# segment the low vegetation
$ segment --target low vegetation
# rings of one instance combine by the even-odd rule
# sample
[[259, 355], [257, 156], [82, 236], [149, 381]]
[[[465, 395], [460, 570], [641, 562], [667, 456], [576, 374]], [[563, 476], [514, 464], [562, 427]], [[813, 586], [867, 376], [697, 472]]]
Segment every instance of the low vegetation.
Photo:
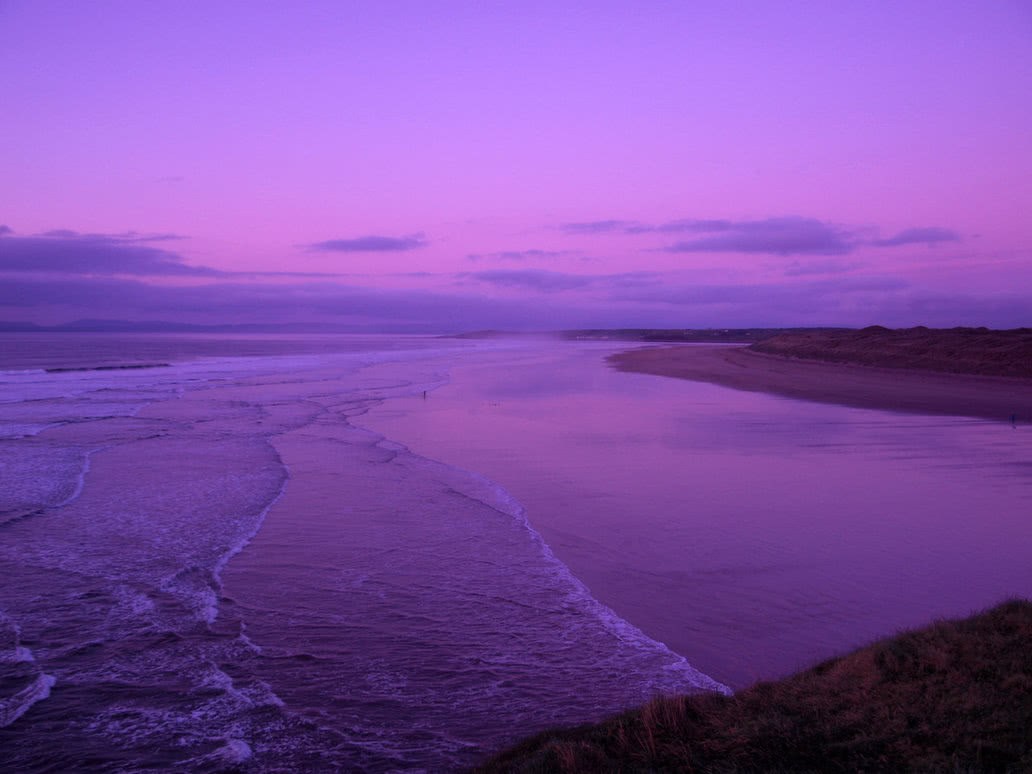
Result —
[[1032, 603], [1017, 599], [965, 620], [943, 621], [884, 640], [781, 681], [758, 684], [731, 697], [710, 694], [656, 699], [643, 707], [592, 726], [543, 733], [481, 765], [476, 772], [722, 772], [1032, 772]]
[[561, 331], [562, 338], [577, 340], [618, 340], [652, 342], [726, 343], [749, 343], [758, 342], [786, 332], [791, 332], [822, 329], [752, 328], [730, 329], [708, 328], [710, 329], [586, 329]]
[[921, 326], [907, 329], [890, 329], [879, 326], [871, 326], [860, 330], [800, 330], [781, 333], [753, 344], [752, 350], [769, 354], [891, 368], [895, 367], [983, 375], [1017, 377], [1032, 377], [1032, 329], [992, 330], [985, 328], [930, 329]]

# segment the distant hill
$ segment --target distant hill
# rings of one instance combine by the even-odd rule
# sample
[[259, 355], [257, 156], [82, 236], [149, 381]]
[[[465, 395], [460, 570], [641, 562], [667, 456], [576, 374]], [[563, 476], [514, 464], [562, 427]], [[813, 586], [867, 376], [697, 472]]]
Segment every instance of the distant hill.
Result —
[[522, 332], [491, 330], [475, 331], [445, 335], [452, 338], [479, 339], [538, 336], [547, 335], [569, 340], [623, 341], [634, 342], [737, 343], [754, 343], [789, 332], [802, 332], [840, 330], [828, 328], [743, 328], [677, 329], [620, 328], [616, 329], [577, 329], [543, 332]]
[[114, 319], [79, 319], [71, 322], [48, 326], [27, 322], [0, 322], [0, 332], [193, 333], [299, 333], [322, 334], [434, 334], [449, 338], [484, 339], [551, 336], [571, 340], [591, 340], [643, 342], [701, 342], [754, 343], [788, 332], [809, 332], [840, 329], [812, 328], [750, 328], [668, 329], [636, 328], [602, 329], [582, 329], [551, 331], [518, 331], [486, 330], [447, 333], [422, 324], [403, 324], [370, 326], [324, 323], [290, 323], [196, 324], [166, 321], [134, 321]]
[[390, 326], [369, 326], [317, 323], [275, 323], [219, 324], [205, 325], [163, 321], [134, 321], [111, 319], [82, 319], [51, 326], [44, 326], [33, 323], [16, 321], [0, 322], [0, 332], [76, 332], [167, 333], [303, 333], [326, 334], [369, 334], [382, 333], [405, 334], [429, 334], [440, 333], [439, 329], [419, 324], [401, 324]]

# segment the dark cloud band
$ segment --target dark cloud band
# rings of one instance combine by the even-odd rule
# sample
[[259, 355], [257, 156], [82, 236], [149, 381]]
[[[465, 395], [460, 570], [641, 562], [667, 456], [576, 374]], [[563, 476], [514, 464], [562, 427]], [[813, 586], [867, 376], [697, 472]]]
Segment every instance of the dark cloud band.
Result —
[[180, 239], [175, 235], [141, 235], [131, 232], [116, 235], [84, 234], [66, 230], [61, 230], [28, 237], [5, 235], [0, 241], [0, 271], [27, 273], [57, 273], [71, 275], [112, 275], [224, 277], [223, 272], [208, 267], [187, 265], [177, 253], [144, 244], [148, 242]]
[[841, 255], [849, 253], [862, 246], [889, 247], [912, 244], [932, 245], [961, 239], [960, 235], [949, 229], [938, 227], [916, 227], [906, 229], [887, 239], [866, 240], [862, 237], [863, 229], [849, 228], [805, 216], [785, 216], [756, 220], [682, 219], [656, 224], [614, 219], [560, 224], [559, 230], [572, 235], [605, 234], [639, 235], [644, 234], [693, 234], [694, 238], [676, 242], [662, 249], [668, 252], [714, 252], [757, 253], [777, 255]]
[[943, 242], [961, 241], [960, 235], [952, 230], [938, 227], [925, 227], [923, 228], [908, 228], [887, 239], [873, 241], [872, 244], [882, 247], [889, 247], [913, 244], [919, 244], [932, 245]]
[[581, 252], [576, 250], [551, 250], [530, 249], [519, 251], [501, 251], [479, 254], [468, 254], [466, 259], [472, 261], [491, 260], [520, 262], [529, 261], [544, 261], [556, 259]]
[[346, 239], [334, 239], [309, 244], [308, 249], [315, 251], [355, 253], [364, 252], [401, 252], [425, 247], [428, 243], [422, 233], [401, 237], [391, 237], [372, 235]]
[[721, 222], [720, 229], [711, 235], [677, 243], [666, 248], [670, 252], [718, 252], [763, 253], [781, 255], [805, 254], [818, 255], [838, 255], [850, 252], [856, 246], [851, 233], [841, 228], [812, 218], [798, 217], [783, 217], [763, 220], [732, 223]]

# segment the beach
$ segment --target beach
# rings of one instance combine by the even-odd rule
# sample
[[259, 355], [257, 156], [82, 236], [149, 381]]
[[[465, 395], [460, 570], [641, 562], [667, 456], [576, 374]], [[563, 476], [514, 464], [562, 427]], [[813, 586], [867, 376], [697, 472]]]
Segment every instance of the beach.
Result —
[[745, 346], [709, 346], [679, 345], [637, 349], [612, 355], [608, 360], [616, 369], [707, 382], [741, 390], [764, 392], [802, 400], [909, 413], [974, 417], [1009, 422], [1013, 414], [1018, 422], [1032, 422], [1032, 379], [1000, 377], [896, 367], [892, 368], [795, 358], [762, 353]]
[[950, 373], [1027, 378], [1032, 376], [1032, 329], [991, 330], [987, 328], [958, 327], [947, 329], [933, 329], [922, 326], [894, 329], [876, 325], [858, 329], [820, 329], [786, 330], [754, 343], [751, 350], [765, 353], [807, 359], [900, 369], [912, 369]]
[[[757, 680], [782, 676], [905, 626], [921, 625], [937, 615], [962, 615], [1030, 587], [1024, 559], [1011, 552], [1010, 541], [1027, 530], [1025, 427], [971, 417], [891, 412], [795, 399], [708, 383], [612, 369], [606, 359], [623, 345], [574, 346], [537, 344], [498, 362], [456, 364], [447, 383], [430, 394], [377, 405], [355, 421], [427, 457], [474, 471], [504, 486], [526, 509], [528, 519], [556, 554], [600, 601], [715, 679], [739, 689]], [[720, 358], [726, 347], [686, 345], [684, 351]]]
[[[933, 770], [969, 766], [972, 771], [1025, 770], [1029, 764], [1027, 722], [1030, 663], [1025, 645], [1032, 612], [1025, 588], [1013, 600], [958, 621], [930, 615], [928, 627], [907, 631], [887, 626], [885, 638], [782, 679], [742, 687], [733, 698], [703, 695], [658, 698], [636, 710], [611, 717], [599, 725], [555, 730], [527, 739], [484, 764], [476, 771], [822, 771], [826, 769]], [[865, 425], [864, 413], [898, 412], [901, 422], [973, 421], [988, 429], [1006, 421], [1016, 430], [1031, 420], [1032, 379], [987, 375], [1025, 372], [1032, 363], [1023, 353], [1025, 331], [896, 331], [878, 330], [794, 332], [751, 346], [655, 346], [609, 355], [608, 362], [618, 370], [733, 388], [743, 394], [781, 396], [820, 415], [823, 404], [858, 407], [853, 422]], [[947, 500], [941, 491], [928, 500], [902, 498], [892, 506], [902, 519], [895, 528], [882, 521], [886, 533], [906, 538], [905, 523], [932, 502], [925, 528], [952, 531], [964, 522], [933, 512]], [[967, 508], [971, 520], [982, 523], [979, 541], [999, 526], [1001, 511], [973, 501]], [[827, 521], [842, 524], [845, 501], [858, 497], [856, 491], [825, 500]], [[895, 457], [902, 468], [916, 455], [932, 461], [942, 452], [922, 443]], [[958, 465], [945, 463], [945, 456], [936, 463], [944, 491]], [[850, 509], [853, 519], [880, 521], [878, 509]], [[955, 571], [964, 574], [978, 564], [958, 551]], [[844, 598], [823, 612], [830, 617], [842, 616]], [[867, 486], [892, 488], [882, 476], [873, 475]], [[984, 471], [996, 478], [1003, 470], [994, 464]], [[830, 546], [824, 539], [812, 545], [820, 553]], [[911, 559], [918, 565], [928, 560], [915, 550]], [[896, 588], [899, 599], [914, 591]], [[833, 463], [825, 472], [840, 475]], [[924, 546], [935, 554], [934, 540]], [[768, 489], [754, 479], [751, 486]]]

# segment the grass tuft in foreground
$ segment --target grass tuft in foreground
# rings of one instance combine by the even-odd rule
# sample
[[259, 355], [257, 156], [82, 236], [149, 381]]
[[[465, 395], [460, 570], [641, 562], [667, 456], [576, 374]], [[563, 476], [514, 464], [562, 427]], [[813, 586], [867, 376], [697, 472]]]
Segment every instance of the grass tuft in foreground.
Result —
[[902, 633], [778, 682], [760, 683], [729, 698], [712, 694], [656, 699], [642, 707], [595, 725], [539, 734], [480, 766], [476, 772], [871, 772], [894, 771], [933, 772], [1032, 772], [1032, 602], [1016, 599], [968, 619], [938, 622], [921, 630]]

